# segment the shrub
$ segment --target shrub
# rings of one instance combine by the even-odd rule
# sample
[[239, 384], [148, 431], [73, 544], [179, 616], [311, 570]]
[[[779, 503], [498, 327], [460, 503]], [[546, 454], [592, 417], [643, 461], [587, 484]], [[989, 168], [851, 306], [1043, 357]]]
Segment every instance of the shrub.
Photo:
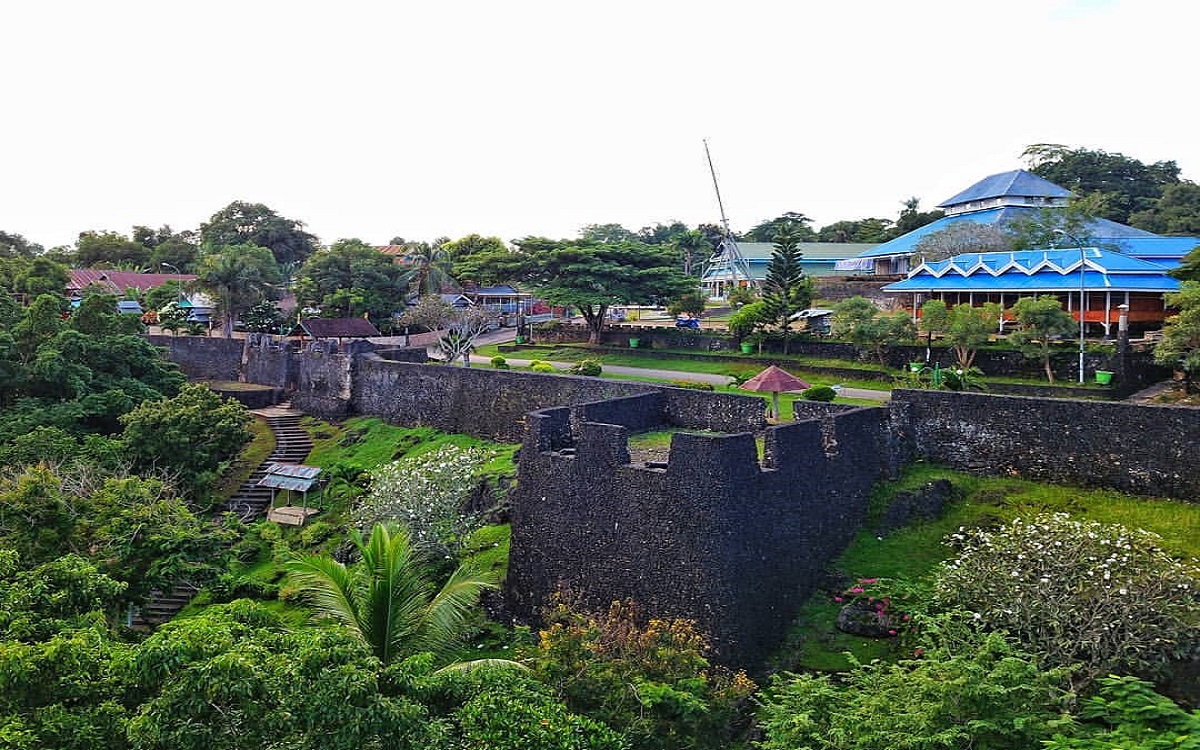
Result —
[[572, 373], [588, 376], [599, 376], [602, 372], [602, 365], [599, 360], [592, 358], [586, 358], [577, 363], [572, 369]]
[[1156, 750], [1168, 748], [1183, 750], [1200, 746], [1200, 711], [1188, 712], [1166, 697], [1155, 692], [1151, 684], [1133, 677], [1110, 676], [1099, 680], [1098, 694], [1084, 700], [1080, 714], [1083, 722], [1072, 728], [1071, 736], [1056, 735], [1046, 746], [1046, 750], [1108, 750], [1113, 747], [1128, 750]]
[[535, 673], [554, 688], [572, 712], [593, 718], [625, 733], [634, 748], [726, 748], [738, 729], [740, 709], [756, 686], [743, 672], [734, 673], [710, 665], [705, 656], [710, 645], [690, 621], [652, 619], [642, 625], [633, 601], [614, 602], [605, 613], [590, 613], [561, 601], [544, 616], [548, 626], [539, 633], [539, 644], [531, 662]]
[[714, 385], [710, 383], [684, 380], [670, 380], [670, 385], [674, 387], [698, 390], [711, 391], [715, 390]]
[[500, 369], [509, 369], [509, 365], [506, 360], [503, 356], [496, 356], [491, 358], [490, 362], [493, 368]]
[[1200, 573], [1194, 565], [1175, 560], [1158, 547], [1159, 537], [1146, 531], [1072, 519], [1065, 513], [1016, 520], [996, 531], [959, 531], [948, 540], [962, 549], [958, 557], [944, 564], [938, 576], [935, 598], [944, 605], [969, 609], [984, 627], [1006, 630], [1052, 665], [1083, 664], [1083, 682], [1109, 671], [1157, 668], [1186, 653], [1200, 637]]
[[529, 369], [535, 372], [544, 373], [552, 373], [556, 371], [553, 365], [548, 362], [540, 360], [534, 360], [530, 362]]
[[479, 515], [465, 512], [464, 506], [478, 482], [474, 474], [489, 458], [484, 450], [445, 445], [437, 449], [412, 457], [403, 458], [378, 469], [364, 502], [352, 511], [352, 520], [356, 527], [366, 529], [381, 521], [395, 520], [406, 527], [415, 543], [441, 553], [457, 553], [472, 532], [482, 525]]
[[980, 633], [970, 626], [970, 616], [958, 611], [924, 621], [915, 657], [892, 664], [878, 662], [857, 664], [845, 675], [787, 675], [778, 678], [760, 701], [759, 723], [766, 737], [758, 746], [766, 750], [794, 750], [798, 748], [837, 748], [841, 750], [958, 750], [962, 748], [993, 750], [1039, 747], [1059, 722], [1065, 683], [1063, 670], [1043, 670], [1032, 655], [1021, 653], [999, 633]]
[[831, 386], [814, 386], [804, 390], [800, 394], [802, 399], [806, 400], [822, 402], [832, 402], [836, 397], [837, 393]]

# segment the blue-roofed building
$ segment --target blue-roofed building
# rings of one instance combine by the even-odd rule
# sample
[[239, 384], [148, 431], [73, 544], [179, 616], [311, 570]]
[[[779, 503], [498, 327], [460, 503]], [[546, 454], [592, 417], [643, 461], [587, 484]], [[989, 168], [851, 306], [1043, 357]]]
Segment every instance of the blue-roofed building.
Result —
[[[947, 259], [919, 264], [904, 280], [883, 287], [885, 293], [906, 295], [906, 305], [917, 316], [921, 304], [928, 299], [941, 299], [949, 305], [968, 304], [977, 306], [994, 301], [1009, 309], [1021, 296], [1053, 295], [1078, 319], [1082, 307], [1085, 322], [1102, 328], [1105, 336], [1113, 334], [1123, 304], [1127, 307], [1130, 324], [1145, 328], [1160, 325], [1167, 315], [1163, 294], [1179, 290], [1180, 282], [1167, 274], [1173, 263], [1166, 264], [1099, 247], [963, 254]], [[1199, 241], [1195, 238], [1153, 238], [1158, 239], [1190, 239], [1193, 248]]]
[[[1003, 227], [1016, 220], [1036, 218], [1043, 209], [1065, 207], [1072, 194], [1067, 190], [1025, 170], [1013, 170], [987, 177], [938, 205], [945, 213], [944, 217], [860, 254], [855, 258], [839, 265], [839, 270], [865, 270], [869, 267], [877, 274], [905, 274], [920, 261], [912, 258], [921, 240], [961, 221]], [[1123, 252], [1119, 244], [1141, 238], [1159, 238], [1155, 234], [1097, 217], [1078, 231], [1099, 247], [1112, 247]]]

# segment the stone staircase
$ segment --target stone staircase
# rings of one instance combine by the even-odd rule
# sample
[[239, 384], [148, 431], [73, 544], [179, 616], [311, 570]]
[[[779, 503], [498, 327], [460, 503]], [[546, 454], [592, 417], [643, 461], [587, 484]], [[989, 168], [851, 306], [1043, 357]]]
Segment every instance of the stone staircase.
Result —
[[[265, 420], [275, 436], [276, 448], [264, 463], [257, 468], [222, 507], [220, 512], [235, 512], [244, 523], [256, 520], [265, 515], [272, 499], [271, 489], [257, 487], [258, 481], [265, 475], [267, 466], [272, 463], [302, 463], [313, 447], [307, 432], [299, 425], [303, 414], [290, 410], [290, 404], [284, 404], [254, 412]], [[141, 607], [131, 607], [126, 624], [133, 629], [150, 629], [169, 620], [191, 601], [199, 590], [192, 583], [185, 582], [177, 585], [169, 592], [153, 591]]]
[[271, 502], [272, 492], [269, 488], [257, 487], [258, 483], [266, 473], [267, 466], [272, 463], [302, 463], [312, 448], [312, 443], [307, 433], [300, 425], [302, 414], [291, 410], [290, 405], [285, 403], [267, 410], [259, 411], [274, 434], [276, 441], [276, 448], [266, 461], [256, 469], [225, 504], [223, 510], [235, 513], [245, 522], [250, 522], [264, 516]]
[[140, 607], [130, 607], [127, 619], [127, 626], [139, 630], [146, 630], [158, 626], [174, 617], [179, 611], [185, 607], [198, 592], [198, 588], [189, 582], [178, 583], [170, 592], [152, 591], [144, 604]]

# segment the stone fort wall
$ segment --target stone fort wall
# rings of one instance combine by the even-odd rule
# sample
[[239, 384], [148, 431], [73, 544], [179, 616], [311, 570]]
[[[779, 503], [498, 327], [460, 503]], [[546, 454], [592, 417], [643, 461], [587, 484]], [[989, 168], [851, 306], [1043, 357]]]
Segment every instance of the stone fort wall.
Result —
[[[760, 399], [630, 382], [403, 362], [404, 355], [283, 351], [214, 339], [181, 339], [165, 347], [191, 377], [253, 380], [293, 391], [293, 404], [319, 416], [376, 415], [398, 424], [423, 425], [501, 440], [523, 440], [514, 504], [511, 566], [506, 595], [515, 613], [533, 619], [549, 594], [563, 585], [600, 607], [616, 598], [635, 597], [649, 615], [691, 617], [713, 636], [723, 662], [754, 666], [774, 649], [822, 570], [863, 524], [869, 487], [907, 461], [922, 459], [980, 473], [1017, 475], [1196, 501], [1200, 496], [1200, 474], [1190, 450], [1200, 443], [1200, 409], [1136, 406], [1124, 403], [899, 390], [888, 407], [866, 409], [801, 402], [793, 423], [765, 428]], [[666, 427], [708, 430], [719, 434], [675, 434], [666, 465], [631, 464], [627, 434]], [[760, 460], [754, 432], [765, 434]]]
[[514, 614], [533, 620], [550, 595], [562, 587], [596, 607], [631, 596], [652, 616], [688, 616], [714, 637], [720, 662], [758, 665], [777, 647], [824, 567], [852, 538], [864, 521], [870, 488], [891, 470], [884, 408], [866, 408], [831, 414], [827, 424], [814, 420], [766, 428], [762, 462], [752, 433], [708, 435], [675, 433], [665, 468], [630, 464], [627, 426], [588, 421], [571, 433], [569, 409], [548, 409], [529, 416], [512, 511], [512, 548], [507, 593]]

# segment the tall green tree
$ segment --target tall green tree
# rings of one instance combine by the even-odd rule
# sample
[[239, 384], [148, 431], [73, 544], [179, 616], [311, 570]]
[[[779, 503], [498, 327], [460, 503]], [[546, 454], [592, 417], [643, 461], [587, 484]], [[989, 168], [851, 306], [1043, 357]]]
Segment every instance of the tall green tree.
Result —
[[889, 232], [889, 239], [901, 236], [933, 222], [943, 217], [945, 212], [936, 209], [928, 212], [920, 212], [920, 199], [914, 196], [904, 201], [897, 220]]
[[609, 307], [616, 304], [658, 304], [694, 289], [696, 282], [679, 271], [670, 249], [627, 242], [605, 243], [551, 240], [544, 238], [525, 238], [518, 241], [517, 251], [483, 254], [469, 258], [454, 269], [460, 278], [469, 278], [484, 283], [518, 283], [532, 288], [551, 304], [577, 307], [586, 320], [590, 333], [590, 341], [596, 343], [605, 324]]
[[780, 232], [785, 230], [791, 235], [795, 237], [797, 242], [815, 240], [815, 234], [810, 226], [812, 220], [801, 212], [786, 212], [779, 216], [759, 223], [741, 237], [742, 240], [750, 242], [776, 242]]
[[405, 310], [410, 274], [387, 255], [358, 239], [344, 239], [311, 256], [300, 269], [296, 293], [300, 303], [320, 308], [323, 315], [331, 317], [347, 317], [360, 316], [365, 313], [377, 321], [390, 318], [392, 313]]
[[113, 267], [120, 266], [142, 268], [148, 267], [151, 254], [151, 249], [119, 233], [108, 231], [87, 231], [79, 234], [76, 244], [75, 256], [77, 264], [81, 267]]
[[988, 303], [979, 307], [966, 304], [960, 304], [948, 309], [942, 300], [929, 300], [922, 307], [921, 325], [929, 332], [941, 332], [945, 341], [954, 350], [957, 367], [965, 372], [972, 367], [978, 349], [988, 342], [990, 335], [996, 331], [1003, 310], [998, 303]]
[[1163, 336], [1155, 348], [1154, 357], [1157, 363], [1178, 369], [1185, 374], [1185, 389], [1189, 392], [1194, 391], [1196, 382], [1200, 375], [1200, 280], [1183, 282], [1180, 291], [1166, 296], [1166, 303], [1178, 311], [1175, 315], [1168, 317], [1162, 330]]
[[845, 243], [879, 243], [888, 240], [892, 224], [889, 220], [876, 218], [841, 221], [822, 227], [815, 237], [816, 241], [822, 242]]
[[1171, 235], [1200, 235], [1200, 185], [1186, 181], [1166, 186], [1159, 200], [1150, 208], [1137, 212], [1130, 216], [1129, 223], [1133, 226], [1160, 234]]
[[213, 248], [225, 246], [252, 246], [268, 248], [278, 264], [303, 262], [319, 248], [318, 238], [304, 230], [303, 222], [283, 217], [263, 204], [234, 201], [216, 213], [200, 227], [200, 239], [202, 247]]
[[1025, 356], [1040, 359], [1049, 382], [1054, 383], [1054, 375], [1050, 360], [1054, 339], [1069, 335], [1077, 330], [1076, 323], [1070, 313], [1063, 309], [1056, 297], [1023, 297], [1016, 302], [1011, 309], [1019, 328], [1009, 335], [1009, 341], [1018, 347]]
[[589, 224], [580, 229], [579, 240], [585, 243], [602, 243], [606, 244], [634, 242], [638, 241], [637, 234], [619, 224], [613, 223], [607, 224]]
[[715, 247], [707, 236], [699, 230], [691, 230], [673, 236], [668, 244], [677, 251], [683, 274], [690, 276], [699, 275], [703, 270], [705, 261], [715, 253]]
[[199, 263], [197, 270], [197, 285], [213, 296], [218, 305], [223, 321], [224, 338], [232, 338], [234, 322], [242, 311], [262, 300], [278, 298], [280, 277], [278, 267], [270, 250], [264, 247], [248, 245], [220, 246], [206, 253]]
[[440, 293], [445, 285], [451, 281], [452, 256], [445, 246], [440, 244], [422, 242], [411, 245], [406, 256], [413, 291], [419, 295]]
[[204, 385], [189, 384], [182, 387], [176, 396], [142, 403], [120, 419], [124, 428], [121, 438], [128, 456], [138, 470], [149, 472], [162, 472], [175, 477], [182, 491], [191, 499], [202, 496], [210, 487], [222, 464], [234, 457], [251, 436], [247, 428], [251, 418], [245, 408], [232, 400], [224, 399]]
[[1100, 198], [1102, 207], [1099, 216], [1121, 223], [1128, 223], [1132, 214], [1153, 208], [1168, 186], [1179, 183], [1180, 170], [1175, 161], [1163, 161], [1147, 164], [1122, 154], [1083, 148], [1072, 148], [1057, 144], [1035, 144], [1027, 147], [1022, 155], [1031, 163], [1033, 173], [1076, 193], [1078, 197], [1096, 196]]
[[775, 237], [772, 257], [768, 265], [763, 285], [763, 302], [766, 313], [783, 332], [783, 353], [788, 354], [789, 333], [793, 315], [811, 306], [814, 293], [812, 283], [805, 275], [800, 264], [802, 254], [798, 249], [800, 233], [798, 224], [780, 225]]
[[871, 300], [858, 296], [841, 301], [835, 306], [831, 324], [833, 335], [849, 341], [874, 353], [881, 366], [886, 366], [886, 354], [889, 346], [911, 342], [916, 337], [916, 326], [908, 315], [902, 312], [884, 316]]
[[378, 659], [387, 665], [424, 652], [433, 653], [436, 663], [449, 664], [455, 661], [468, 625], [468, 618], [484, 589], [497, 587], [494, 578], [461, 565], [439, 589], [430, 577], [431, 570], [411, 543], [407, 530], [376, 523], [366, 541], [356, 530], [351, 537], [361, 559], [350, 566], [324, 556], [311, 556], [294, 560], [286, 566], [292, 582], [299, 587], [301, 597], [314, 609], [314, 617], [336, 621], [369, 647]]

